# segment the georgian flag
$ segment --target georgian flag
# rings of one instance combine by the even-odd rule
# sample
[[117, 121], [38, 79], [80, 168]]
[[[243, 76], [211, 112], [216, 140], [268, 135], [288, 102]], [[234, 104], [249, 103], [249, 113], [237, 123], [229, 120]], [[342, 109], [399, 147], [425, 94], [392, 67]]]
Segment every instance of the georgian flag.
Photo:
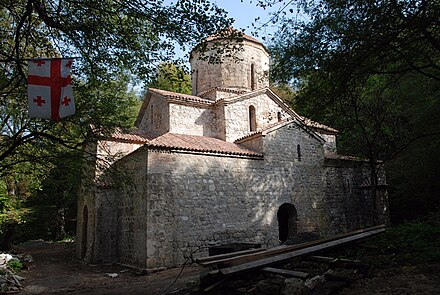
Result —
[[75, 110], [71, 80], [70, 71], [73, 61], [70, 59], [40, 59], [38, 60], [30, 60], [28, 64], [28, 95], [29, 117], [33, 117], [51, 119], [56, 121], [64, 117], [75, 114]]

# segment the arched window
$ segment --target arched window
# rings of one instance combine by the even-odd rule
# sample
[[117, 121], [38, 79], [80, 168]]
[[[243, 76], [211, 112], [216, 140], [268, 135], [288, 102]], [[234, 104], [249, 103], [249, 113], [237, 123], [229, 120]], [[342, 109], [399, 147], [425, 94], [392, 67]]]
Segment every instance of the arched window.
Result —
[[278, 112], [277, 115], [278, 122], [280, 122], [282, 120], [282, 116], [281, 112]]
[[150, 124], [154, 124], [154, 107], [152, 104], [150, 107]]
[[255, 90], [255, 68], [254, 64], [251, 64], [251, 89], [252, 91]]
[[257, 127], [256, 118], [256, 111], [255, 107], [251, 105], [250, 107], [249, 105], [249, 129], [251, 132], [256, 131]]
[[195, 72], [194, 76], [195, 84], [194, 82], [195, 86], [194, 86], [195, 88], [194, 95], [197, 95], [198, 91], [198, 69], [196, 69]]

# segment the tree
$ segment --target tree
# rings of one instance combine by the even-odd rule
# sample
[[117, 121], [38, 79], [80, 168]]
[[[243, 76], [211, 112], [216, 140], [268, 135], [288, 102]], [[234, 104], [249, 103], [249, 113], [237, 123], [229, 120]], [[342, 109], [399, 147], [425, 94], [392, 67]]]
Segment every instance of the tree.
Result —
[[378, 159], [392, 160], [405, 150], [428, 137], [435, 140], [439, 135], [439, 123], [428, 124], [424, 117], [433, 118], [427, 107], [439, 108], [439, 96], [434, 94], [439, 90], [440, 76], [440, 28], [437, 23], [440, 18], [440, 3], [436, 1], [362, 1], [358, 0], [332, 1], [290, 1], [289, 3], [298, 5], [308, 16], [307, 21], [297, 21], [294, 9], [287, 5], [282, 7], [278, 14], [280, 21], [280, 29], [271, 46], [274, 59], [274, 66], [271, 75], [276, 81], [295, 83], [300, 90], [296, 99], [297, 108], [306, 115], [345, 131], [340, 135], [342, 150], [354, 152], [367, 158], [370, 162], [372, 195], [374, 201], [378, 167], [387, 162], [378, 163]]
[[191, 77], [183, 68], [176, 65], [172, 63], [163, 63], [159, 65], [156, 75], [149, 87], [170, 91], [186, 94], [191, 94], [192, 85], [191, 84]]
[[[169, 60], [175, 43], [182, 46], [189, 43], [193, 43], [210, 34], [230, 24], [231, 20], [226, 17], [225, 11], [217, 7], [206, 0], [196, 1], [181, 0], [167, 6], [163, 1], [94, 1], [87, 0], [73, 1], [67, 0], [61, 1], [22, 0], [13, 2], [3, 2], [0, 8], [1, 21], [5, 29], [0, 32], [3, 42], [0, 48], [2, 70], [0, 76], [0, 93], [2, 97], [0, 108], [2, 115], [2, 128], [0, 154], [1, 161], [13, 155], [15, 149], [22, 144], [26, 144], [39, 138], [45, 138], [56, 142], [71, 145], [68, 141], [54, 134], [57, 123], [26, 119], [26, 107], [25, 103], [26, 59], [41, 56], [49, 57], [70, 56], [77, 56], [75, 77], [77, 81], [93, 86], [123, 76], [135, 77], [145, 79], [152, 78], [151, 73], [154, 73], [155, 63], [165, 60]], [[67, 121], [81, 120], [81, 124], [95, 123], [91, 121], [86, 121], [78, 116]]]
[[[2, 42], [0, 46], [0, 179], [2, 207], [2, 224], [3, 216], [9, 220], [19, 222], [23, 216], [25, 200], [38, 194], [31, 187], [40, 187], [44, 180], [43, 190], [52, 191], [50, 178], [57, 175], [49, 173], [73, 154], [78, 158], [91, 125], [106, 130], [116, 127], [131, 127], [134, 115], [133, 110], [138, 103], [133, 91], [129, 89], [129, 85], [134, 85], [138, 79], [151, 80], [157, 63], [171, 60], [175, 45], [183, 47], [194, 43], [231, 23], [225, 11], [205, 0], [179, 0], [167, 5], [164, 1], [135, 0], [131, 1], [63, 0], [59, 1], [39, 0], [18, 0], [14, 1], [0, 1], [0, 35]], [[58, 122], [27, 118], [26, 101], [27, 59], [37, 57], [74, 57], [73, 80], [74, 94], [77, 113]], [[8, 188], [7, 184], [25, 184], [25, 175], [36, 183], [27, 189], [27, 193], [17, 200]], [[75, 165], [63, 166], [70, 173], [81, 173]], [[20, 215], [10, 215], [13, 209], [20, 210]], [[17, 176], [15, 182], [7, 181], [13, 176]]]

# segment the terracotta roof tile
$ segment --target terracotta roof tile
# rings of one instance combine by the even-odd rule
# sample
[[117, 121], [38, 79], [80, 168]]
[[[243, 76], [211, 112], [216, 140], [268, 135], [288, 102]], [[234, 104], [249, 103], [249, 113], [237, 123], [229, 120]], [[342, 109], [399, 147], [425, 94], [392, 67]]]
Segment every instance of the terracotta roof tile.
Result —
[[321, 123], [316, 122], [311, 120], [311, 119], [301, 116], [300, 116], [302, 121], [307, 127], [319, 129], [327, 131], [334, 133], [338, 133], [338, 130], [335, 129]]
[[201, 97], [185, 94], [178, 93], [170, 91], [162, 90], [153, 88], [149, 88], [148, 91], [164, 96], [164, 97], [183, 101], [194, 102], [202, 103], [207, 104], [213, 104], [213, 101], [201, 98]]
[[355, 156], [343, 155], [338, 154], [333, 152], [329, 152], [325, 153], [325, 159], [337, 160], [354, 161], [363, 162], [367, 160], [365, 160]]
[[219, 139], [209, 137], [189, 135], [178, 134], [172, 133], [167, 133], [163, 135], [158, 137], [150, 142], [148, 146], [154, 146], [159, 147], [180, 149], [183, 150], [205, 152], [227, 154], [232, 154], [246, 156], [254, 156], [261, 157], [262, 155], [258, 153], [244, 148], [234, 143], [227, 142]]
[[262, 45], [262, 42], [261, 42], [257, 39], [244, 33], [237, 29], [230, 27], [227, 28], [217, 33], [211, 35], [207, 37], [204, 41], [204, 42], [209, 41], [211, 41], [219, 39], [224, 39], [230, 37], [234, 38], [243, 39], [257, 43]]
[[234, 89], [222, 87], [214, 87], [201, 93], [199, 93], [199, 96], [202, 97], [210, 93], [215, 91], [226, 92], [235, 94], [240, 95], [248, 92], [248, 91], [240, 89]]
[[111, 135], [112, 140], [118, 140], [137, 144], [142, 143], [152, 147], [176, 149], [181, 150], [214, 153], [237, 155], [245, 156], [262, 157], [262, 155], [256, 152], [243, 148], [237, 144], [228, 142], [218, 139], [209, 137], [171, 133], [167, 133], [157, 137], [147, 134], [139, 130], [131, 130], [128, 134], [118, 130]]
[[134, 143], [146, 143], [153, 139], [153, 137], [152, 136], [140, 131], [136, 129], [125, 132], [119, 129], [118, 129], [112, 133], [111, 136], [112, 139], [126, 141]]
[[268, 130], [274, 127], [285, 124], [285, 123], [293, 121], [293, 119], [289, 118], [287, 118], [282, 120], [268, 125], [263, 128], [256, 131], [250, 132], [250, 133], [239, 138], [234, 141], [234, 142], [238, 142], [250, 137], [251, 137], [257, 134], [262, 134], [263, 132]]

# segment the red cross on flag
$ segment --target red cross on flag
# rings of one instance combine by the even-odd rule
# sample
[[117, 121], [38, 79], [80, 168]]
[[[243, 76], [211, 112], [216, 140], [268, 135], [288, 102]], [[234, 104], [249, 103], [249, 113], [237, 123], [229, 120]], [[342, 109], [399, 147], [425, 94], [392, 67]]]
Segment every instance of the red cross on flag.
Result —
[[75, 113], [75, 109], [73, 97], [73, 92], [71, 82], [70, 70], [73, 62], [71, 59], [40, 59], [38, 60], [30, 60], [28, 64], [29, 71], [28, 78], [28, 95], [29, 117], [33, 117], [57, 120]]

